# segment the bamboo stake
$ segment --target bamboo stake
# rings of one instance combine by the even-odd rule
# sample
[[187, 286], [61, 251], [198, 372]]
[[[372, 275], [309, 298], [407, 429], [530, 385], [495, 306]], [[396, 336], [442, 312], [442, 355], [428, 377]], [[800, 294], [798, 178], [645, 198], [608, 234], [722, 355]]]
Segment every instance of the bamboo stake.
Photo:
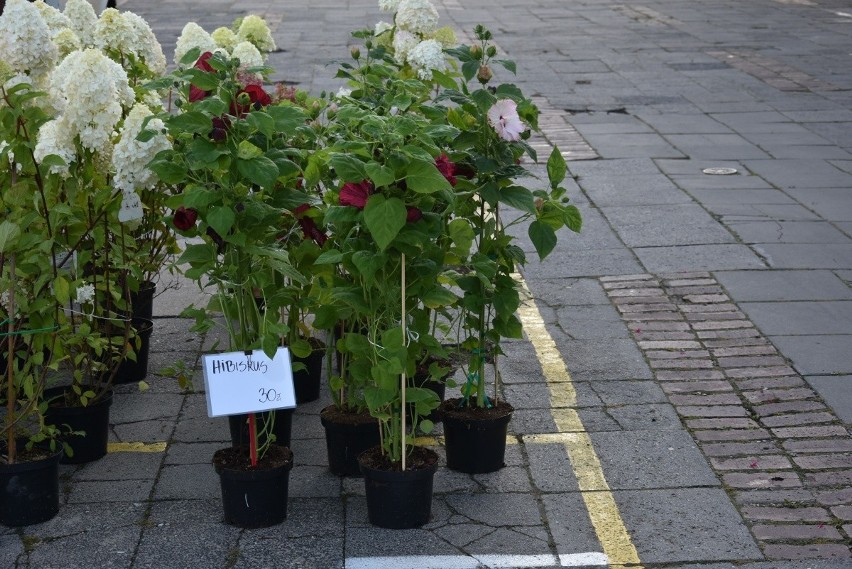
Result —
[[[406, 371], [404, 367], [401, 376], [401, 398], [402, 402], [401, 425], [402, 453], [402, 470], [406, 471], [406, 375]], [[402, 256], [401, 279], [401, 313], [402, 311], [401, 323], [403, 338], [403, 346], [406, 346], [407, 342], [406, 301], [406, 274], [405, 255], [403, 252]]]
[[8, 464], [14, 464], [16, 460], [16, 446], [14, 422], [14, 414], [16, 402], [16, 391], [14, 385], [14, 344], [15, 286], [16, 277], [15, 258], [13, 254], [10, 258], [10, 277], [11, 285], [9, 293], [8, 314], [8, 335], [7, 340], [8, 344], [7, 375], [8, 382], [7, 387], [7, 460]]

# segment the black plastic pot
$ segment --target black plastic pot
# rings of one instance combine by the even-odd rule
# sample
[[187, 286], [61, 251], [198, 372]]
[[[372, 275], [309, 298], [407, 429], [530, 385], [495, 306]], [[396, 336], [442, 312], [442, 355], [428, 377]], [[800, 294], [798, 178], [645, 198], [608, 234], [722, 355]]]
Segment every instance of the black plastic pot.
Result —
[[377, 420], [367, 414], [350, 414], [337, 412], [337, 408], [333, 405], [323, 409], [320, 415], [321, 422], [325, 430], [326, 444], [330, 471], [337, 476], [358, 476], [360, 472], [358, 457], [362, 452], [380, 443], [380, 434]]
[[431, 453], [433, 460], [431, 465], [420, 469], [400, 471], [376, 469], [365, 465], [365, 459], [370, 453], [380, 452], [377, 447], [364, 452], [359, 458], [359, 465], [364, 477], [368, 515], [370, 523], [379, 527], [391, 529], [403, 529], [419, 527], [427, 523], [431, 515], [433, 478], [438, 466], [436, 452], [420, 447], [416, 452]]
[[[291, 440], [292, 418], [295, 409], [279, 409], [275, 411], [275, 416], [272, 431], [276, 438], [274, 443], [282, 446], [289, 447]], [[249, 445], [248, 414], [240, 414], [228, 416], [232, 444], [234, 447], [245, 446]], [[256, 413], [256, 426], [258, 433], [258, 445], [263, 445], [265, 441], [261, 435], [261, 430], [265, 421], [270, 417], [270, 412], [265, 412], [261, 413]]]
[[[15, 527], [35, 524], [47, 521], [57, 514], [59, 507], [59, 463], [62, 453], [60, 449], [39, 460], [9, 464], [0, 463], [0, 523], [7, 526]], [[22, 440], [18, 444], [18, 449], [23, 449], [24, 444]]]
[[498, 416], [483, 418], [470, 418], [465, 416], [462, 409], [457, 409], [457, 400], [448, 400], [439, 409], [443, 423], [447, 464], [450, 469], [467, 473], [485, 473], [497, 471], [504, 466], [507, 430], [514, 410], [509, 404], [504, 402], [505, 412], [494, 414]]
[[325, 355], [325, 347], [323, 344], [319, 349], [315, 349], [309, 356], [302, 358], [294, 356], [292, 358], [293, 363], [301, 363], [305, 365], [305, 369], [300, 370], [293, 373], [295, 396], [297, 404], [309, 402], [317, 400], [320, 395], [321, 378], [322, 374]]
[[54, 425], [64, 433], [71, 431], [85, 433], [81, 435], [66, 434], [62, 436], [62, 440], [72, 448], [72, 456], [63, 455], [61, 462], [65, 464], [78, 464], [91, 462], [100, 458], [106, 454], [109, 434], [109, 410], [113, 400], [113, 394], [111, 390], [86, 406], [78, 406], [68, 407], [64, 405], [63, 398], [67, 388], [63, 387], [45, 389], [45, 398], [49, 401], [56, 399], [48, 407], [45, 418], [46, 425]]
[[132, 325], [139, 337], [140, 342], [140, 346], [136, 353], [136, 362], [126, 358], [121, 362], [113, 380], [113, 384], [131, 383], [141, 381], [147, 376], [150, 347], [150, 341], [154, 326], [153, 321], [149, 319], [133, 318]]
[[133, 319], [140, 318], [150, 320], [153, 318], [153, 300], [156, 290], [156, 283], [150, 281], [146, 281], [141, 283], [138, 291], [130, 293], [132, 316]]
[[220, 479], [225, 523], [242, 528], [259, 528], [273, 526], [286, 520], [289, 479], [289, 474], [293, 466], [292, 453], [286, 448], [273, 444], [268, 453], [283, 452], [289, 457], [286, 463], [270, 468], [240, 469], [221, 465], [216, 461], [224, 454], [240, 450], [232, 448], [221, 449], [214, 454], [213, 464]]

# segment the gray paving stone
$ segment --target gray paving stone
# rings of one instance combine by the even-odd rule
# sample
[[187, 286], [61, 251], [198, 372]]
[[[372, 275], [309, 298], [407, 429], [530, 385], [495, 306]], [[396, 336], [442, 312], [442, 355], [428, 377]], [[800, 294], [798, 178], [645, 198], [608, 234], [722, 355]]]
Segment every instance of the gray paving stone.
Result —
[[715, 277], [726, 289], [735, 301], [785, 301], [808, 300], [841, 300], [852, 299], [852, 290], [840, 278], [830, 271], [824, 270], [768, 270], [764, 271], [722, 271], [714, 273]]
[[340, 496], [341, 485], [340, 478], [332, 474], [326, 466], [317, 466], [299, 465], [290, 472], [289, 495], [295, 498], [328, 498]]
[[640, 558], [645, 563], [666, 563], [681, 562], [699, 559], [706, 561], [735, 559], [740, 560], [759, 560], [764, 557], [753, 541], [750, 533], [723, 490], [719, 488], [680, 488], [665, 490], [649, 490], [615, 491], [615, 498], [625, 522], [631, 529], [632, 537]]
[[782, 302], [750, 302], [740, 303], [740, 307], [763, 333], [770, 336], [820, 334], [844, 334], [852, 331], [852, 301], [786, 301]]
[[806, 376], [805, 378], [810, 385], [816, 390], [823, 399], [832, 409], [840, 420], [846, 423], [852, 423], [852, 375], [833, 375], [831, 376]]
[[0, 536], [0, 563], [5, 567], [16, 567], [16, 562], [24, 553], [25, 549], [23, 543], [17, 535], [5, 533]]
[[848, 188], [852, 183], [852, 175], [843, 171], [827, 161], [816, 159], [804, 159], [798, 160], [788, 159], [783, 161], [773, 160], [748, 160], [744, 163], [752, 171], [778, 187], [785, 188]]
[[123, 502], [130, 501], [141, 502], [147, 500], [150, 496], [154, 482], [153, 477], [149, 479], [123, 480], [79, 480], [74, 482], [67, 496], [68, 504], [107, 502]]
[[175, 427], [173, 420], [156, 420], [154, 421], [143, 421], [114, 425], [112, 429], [117, 440], [123, 442], [138, 442], [149, 443], [162, 442], [167, 440], [171, 437]]
[[848, 348], [852, 343], [852, 335], [838, 335], [834, 336], [816, 335], [802, 335], [798, 336], [776, 336], [768, 338], [784, 355], [791, 359], [796, 370], [803, 375], [837, 375], [852, 374], [852, 353]]
[[847, 221], [852, 220], [852, 204], [848, 198], [848, 188], [803, 188], [801, 189], [785, 189], [786, 193], [803, 205], [818, 214], [823, 218], [830, 221]]
[[167, 447], [164, 465], [208, 464], [211, 464], [212, 458], [215, 451], [223, 447], [223, 443], [219, 442], [205, 443], [194, 443], [172, 442]]
[[146, 392], [127, 397], [121, 394], [115, 396], [110, 411], [110, 421], [115, 424], [129, 423], [173, 418], [177, 417], [183, 403], [184, 397], [179, 394], [153, 393]]
[[684, 430], [653, 431], [652, 437], [647, 431], [631, 431], [607, 433], [591, 433], [590, 436], [600, 459], [603, 471], [612, 490], [659, 488], [677, 488], [691, 486], [718, 486], [718, 480], [702, 458], [690, 435]]
[[[631, 247], [644, 247], [710, 244], [734, 242], [734, 238], [728, 231], [696, 204], [681, 204], [677, 205], [620, 207], [606, 207], [603, 212], [625, 243]], [[677, 225], [670, 222], [674, 219], [678, 220]]]
[[[155, 569], [174, 566], [219, 566], [234, 552], [238, 552], [238, 542], [241, 530], [224, 524], [221, 504], [220, 500], [200, 500], [188, 501], [171, 501], [153, 503], [136, 555], [134, 567]], [[186, 539], [186, 535], [197, 536], [192, 539]]]
[[163, 459], [163, 453], [157, 452], [109, 452], [107, 455], [96, 461], [78, 466], [69, 478], [74, 481], [94, 481], [103, 480], [118, 481], [155, 479]]
[[[430, 531], [425, 529], [392, 530], [373, 527], [347, 527], [346, 552], [347, 559], [367, 557], [368, 558], [386, 556], [416, 556], [463, 555], [461, 549], [453, 546]], [[366, 510], [364, 514], [366, 520]]]
[[538, 279], [549, 279], [579, 277], [591, 277], [624, 274], [633, 274], [645, 271], [630, 251], [624, 248], [596, 250], [574, 251], [563, 251], [558, 249], [548, 258], [546, 263], [530, 262], [521, 270], [524, 278], [531, 281]]
[[598, 280], [590, 278], [577, 278], [573, 279], [527, 279], [527, 283], [534, 295], [537, 305], [545, 304], [553, 307], [560, 306], [610, 305], [610, 301]]
[[730, 228], [738, 235], [744, 243], [849, 243], [850, 239], [827, 222], [815, 221], [759, 221], [757, 222], [740, 222], [728, 224]]
[[40, 544], [28, 556], [30, 566], [48, 569], [91, 566], [111, 569], [131, 567], [134, 550], [142, 530], [141, 526], [111, 528], [106, 532], [84, 532], [68, 537], [63, 537]]
[[633, 249], [635, 253], [639, 258], [646, 270], [655, 273], [713, 270], [752, 269], [764, 268], [764, 264], [759, 257], [746, 246], [737, 244], [704, 245], [647, 247]]
[[343, 569], [345, 565], [344, 552], [344, 542], [343, 538], [329, 537], [321, 534], [298, 538], [287, 537], [282, 539], [279, 535], [257, 535], [258, 531], [242, 535], [235, 550], [236, 561], [233, 565], [234, 568], [274, 567], [286, 559], [289, 566], [310, 569]]
[[169, 465], [164, 467], [161, 471], [154, 490], [153, 499], [158, 500], [221, 500], [221, 490], [218, 477], [211, 462], [207, 464]]
[[629, 381], [594, 382], [591, 386], [606, 406], [614, 406], [634, 404], [663, 403], [668, 401], [665, 394], [656, 382], [650, 381]]
[[647, 430], [680, 430], [682, 426], [680, 418], [674, 408], [668, 404], [657, 404], [646, 403], [637, 405], [627, 405], [608, 407], [607, 412], [618, 424], [621, 429], [630, 431]]
[[652, 375], [640, 352], [632, 340], [624, 339], [609, 339], [604, 342], [597, 340], [571, 340], [555, 338], [555, 342], [571, 374], [575, 381], [621, 380], [630, 379], [650, 379]]

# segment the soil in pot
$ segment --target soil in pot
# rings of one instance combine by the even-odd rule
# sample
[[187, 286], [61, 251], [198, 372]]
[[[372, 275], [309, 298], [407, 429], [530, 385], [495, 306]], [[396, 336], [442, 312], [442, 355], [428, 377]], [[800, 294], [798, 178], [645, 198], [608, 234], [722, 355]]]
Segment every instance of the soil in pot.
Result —
[[320, 396], [321, 379], [326, 351], [326, 347], [325, 343], [318, 339], [309, 337], [308, 341], [312, 344], [313, 351], [310, 355], [304, 358], [292, 356], [292, 363], [301, 363], [306, 367], [298, 371], [294, 371], [293, 376], [295, 395], [297, 404], [305, 403], [317, 400]]
[[416, 446], [407, 460], [407, 470], [401, 471], [398, 464], [391, 463], [381, 454], [381, 448], [377, 446], [366, 451], [359, 456], [359, 465], [364, 476], [369, 523], [379, 527], [393, 529], [402, 529], [420, 527], [428, 522], [431, 514], [433, 478], [438, 466], [438, 455], [432, 450]]
[[293, 454], [289, 449], [273, 443], [255, 468], [251, 466], [248, 447], [230, 447], [215, 451], [212, 462], [220, 479], [225, 523], [242, 528], [258, 528], [267, 527], [281, 523], [286, 519], [289, 478], [289, 473], [293, 466]]
[[[292, 419], [295, 409], [277, 409], [275, 413], [272, 432], [275, 436], [275, 444], [288, 447], [291, 441]], [[232, 445], [235, 447], [245, 446], [249, 445], [248, 413], [228, 416]], [[270, 416], [269, 412], [256, 413], [256, 427], [258, 431], [258, 445], [262, 447], [265, 443], [265, 438], [261, 431], [263, 426]]]
[[54, 517], [59, 510], [59, 462], [63, 453], [60, 447], [57, 451], [36, 447], [29, 451], [25, 450], [23, 441], [19, 441], [16, 461], [13, 465], [5, 463], [6, 451], [5, 443], [0, 448], [0, 524], [12, 527], [25, 526], [44, 522]]
[[360, 472], [358, 461], [358, 456], [366, 450], [380, 443], [380, 434], [377, 420], [366, 413], [360, 413], [348, 412], [332, 404], [321, 411], [320, 418], [325, 431], [329, 468], [332, 473], [338, 476], [358, 476]]
[[76, 432], [84, 434], [64, 434], [61, 439], [72, 448], [72, 456], [62, 455], [62, 464], [78, 464], [91, 462], [106, 455], [109, 432], [109, 411], [113, 398], [111, 389], [86, 406], [66, 406], [65, 397], [66, 387], [58, 387], [45, 390], [45, 398], [50, 402], [45, 417], [46, 424], [55, 426], [63, 433]]
[[444, 425], [445, 446], [448, 468], [467, 473], [482, 473], [493, 472], [505, 466], [504, 462], [507, 431], [514, 409], [509, 403], [500, 400], [493, 408], [459, 407], [460, 399], [451, 399], [444, 402], [438, 409]]
[[[153, 321], [149, 319], [134, 318], [132, 322], [133, 327], [139, 337], [140, 346], [136, 353], [136, 362], [126, 358], [120, 364], [112, 383], [119, 384], [137, 382], [142, 380], [147, 376], [150, 347], [150, 341], [154, 325]], [[131, 343], [135, 340], [131, 338]]]

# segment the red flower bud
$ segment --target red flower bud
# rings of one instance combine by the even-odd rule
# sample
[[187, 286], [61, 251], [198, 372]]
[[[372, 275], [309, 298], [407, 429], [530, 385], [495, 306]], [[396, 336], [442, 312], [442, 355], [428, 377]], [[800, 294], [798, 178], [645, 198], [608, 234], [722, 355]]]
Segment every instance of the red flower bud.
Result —
[[181, 206], [174, 212], [173, 223], [176, 228], [181, 231], [187, 231], [195, 226], [198, 214], [196, 210], [192, 208], [187, 209]]
[[[237, 93], [231, 104], [231, 114], [242, 117], [251, 110], [257, 110], [272, 103], [272, 99], [266, 92], [260, 84], [248, 84], [241, 91]], [[247, 95], [248, 100], [244, 101]]]
[[313, 239], [317, 244], [321, 246], [327, 241], [328, 237], [324, 232], [322, 232], [311, 217], [305, 214], [310, 208], [310, 204], [302, 204], [293, 211], [294, 215], [298, 220], [302, 229], [305, 238]]
[[407, 216], [406, 221], [410, 223], [416, 222], [416, 221], [420, 220], [423, 216], [422, 210], [418, 208], [414, 207], [407, 207]]

